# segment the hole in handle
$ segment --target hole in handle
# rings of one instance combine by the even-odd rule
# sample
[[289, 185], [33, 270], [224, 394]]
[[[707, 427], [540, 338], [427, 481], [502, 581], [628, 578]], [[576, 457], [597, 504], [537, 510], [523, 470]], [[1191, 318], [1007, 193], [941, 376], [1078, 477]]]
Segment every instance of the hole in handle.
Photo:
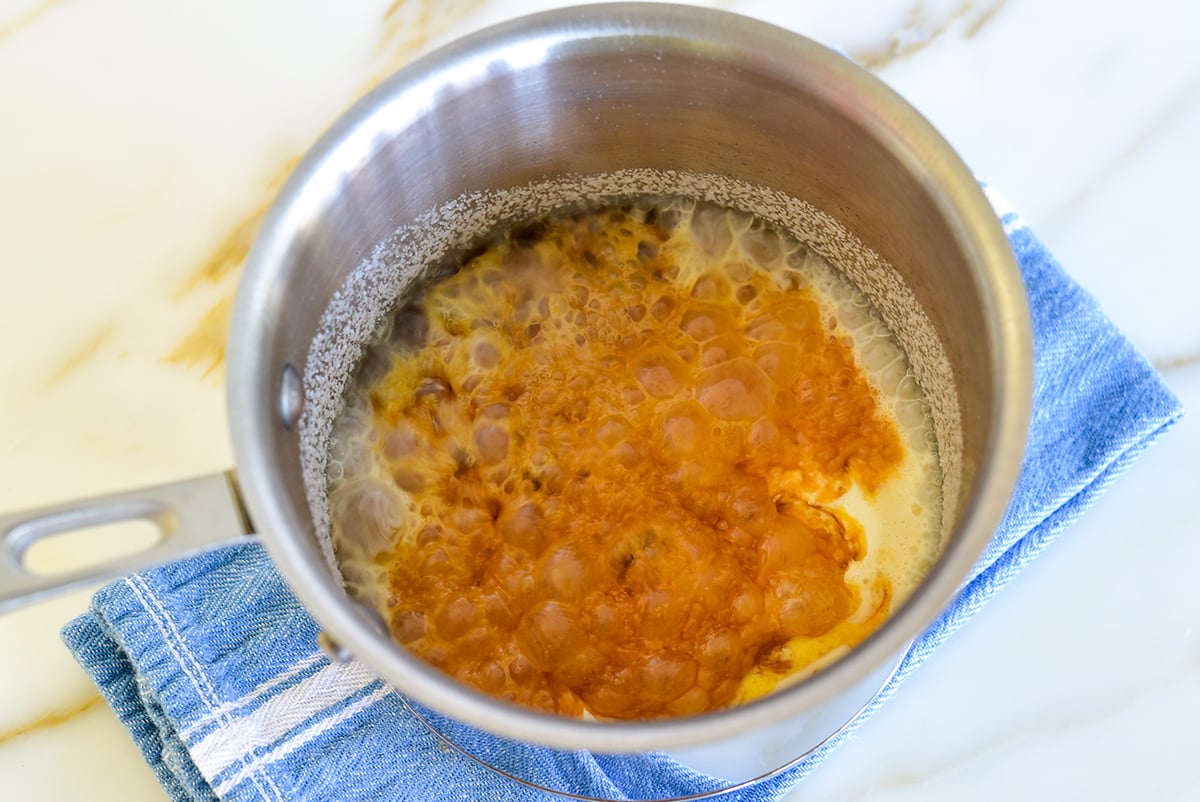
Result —
[[17, 520], [0, 532], [8, 562], [24, 573], [42, 577], [96, 570], [157, 545], [174, 533], [179, 523], [178, 516], [172, 507], [153, 499], [111, 497], [73, 503], [17, 516]]
[[133, 572], [244, 540], [251, 530], [233, 474], [225, 471], [163, 484], [0, 515], [0, 613], [56, 593]]
[[39, 576], [52, 576], [101, 567], [116, 560], [148, 549], [162, 542], [165, 536], [157, 524], [150, 520], [137, 518], [128, 520], [82, 527], [46, 535], [29, 544], [21, 556], [22, 567], [31, 574]]

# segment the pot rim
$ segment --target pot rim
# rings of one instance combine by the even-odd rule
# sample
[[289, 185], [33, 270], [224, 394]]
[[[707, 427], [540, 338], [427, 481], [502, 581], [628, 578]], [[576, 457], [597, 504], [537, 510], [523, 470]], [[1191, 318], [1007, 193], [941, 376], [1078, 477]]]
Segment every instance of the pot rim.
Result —
[[[876, 77], [839, 54], [796, 33], [729, 12], [656, 3], [617, 3], [563, 8], [522, 17], [477, 32], [422, 57], [383, 82], [336, 121], [299, 164], [267, 214], [246, 263], [233, 314], [228, 353], [228, 406], [238, 474], [245, 500], [273, 560], [293, 591], [326, 632], [390, 684], [418, 701], [466, 723], [520, 741], [606, 752], [640, 752], [717, 740], [795, 716], [844, 691], [932, 624], [951, 602], [1002, 519], [1019, 475], [1032, 403], [1032, 340], [1023, 284], [1009, 243], [979, 184], [951, 147], [919, 113]], [[749, 52], [772, 73], [811, 83], [814, 72], [865, 99], [864, 122], [925, 171], [918, 175], [961, 240], [960, 246], [989, 278], [989, 319], [980, 323], [996, 332], [997, 386], [987, 454], [957, 530], [920, 586], [875, 632], [826, 669], [758, 700], [698, 716], [649, 721], [595, 721], [574, 719], [522, 708], [466, 687], [393, 644], [368, 613], [345, 595], [326, 564], [298, 546], [297, 539], [311, 537], [311, 526], [282, 501], [289, 493], [266, 445], [280, 423], [275, 400], [279, 391], [262, 344], [270, 341], [271, 316], [261, 310], [281, 307], [280, 289], [272, 282], [273, 266], [285, 261], [299, 221], [309, 218], [323, 188], [338, 180], [346, 153], [362, 152], [394, 113], [410, 119], [432, 101], [447, 77], [505, 54], [517, 58], [535, 42], [542, 48], [602, 39], [660, 41], [669, 39], [701, 44], [706, 54]]]

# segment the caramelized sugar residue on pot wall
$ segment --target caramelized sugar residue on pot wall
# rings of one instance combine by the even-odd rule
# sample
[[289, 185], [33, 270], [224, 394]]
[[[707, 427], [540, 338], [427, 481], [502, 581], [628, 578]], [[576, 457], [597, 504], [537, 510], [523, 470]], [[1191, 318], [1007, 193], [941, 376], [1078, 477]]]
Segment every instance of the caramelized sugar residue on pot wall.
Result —
[[370, 353], [337, 430], [331, 495], [335, 540], [349, 583], [377, 601], [398, 641], [440, 669], [492, 695], [556, 713], [626, 719], [693, 714], [749, 697], [747, 677], [780, 678], [865, 637], [888, 613], [894, 589], [884, 572], [853, 582], [850, 568], [866, 556], [868, 540], [858, 520], [839, 503], [851, 490], [867, 500], [899, 472], [907, 450], [889, 409], [856, 360], [853, 340], [832, 319], [802, 269], [806, 251], [746, 217], [710, 205], [638, 205], [545, 217], [513, 229], [397, 313], [390, 335]]

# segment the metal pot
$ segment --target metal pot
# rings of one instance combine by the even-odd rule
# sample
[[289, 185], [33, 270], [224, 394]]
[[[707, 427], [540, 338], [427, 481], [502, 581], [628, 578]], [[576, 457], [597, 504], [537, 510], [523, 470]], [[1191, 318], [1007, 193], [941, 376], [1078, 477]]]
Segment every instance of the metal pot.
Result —
[[[230, 473], [8, 517], [0, 522], [5, 551], [0, 606], [258, 533], [283, 576], [323, 628], [332, 654], [359, 658], [396, 688], [453, 717], [508, 737], [562, 747], [626, 753], [715, 740], [758, 729], [817, 707], [869, 675], [936, 618], [968, 575], [1007, 507], [1020, 467], [1031, 406], [1032, 346], [1023, 287], [1009, 244], [972, 174], [927, 122], [879, 80], [835, 52], [781, 29], [723, 12], [649, 3], [566, 8], [493, 27], [429, 55], [389, 79], [336, 122], [296, 170], [265, 219], [245, 268], [229, 339], [228, 405], [238, 470]], [[372, 250], [449, 202], [550, 180], [587, 190], [587, 177], [643, 168], [665, 175], [720, 176], [819, 208], [878, 255], [857, 277], [877, 302], [900, 295], [923, 314], [940, 358], [922, 379], [928, 393], [954, 396], [943, 412], [940, 448], [956, 484], [944, 488], [945, 533], [939, 559], [917, 592], [873, 635], [827, 669], [759, 701], [693, 718], [639, 722], [574, 720], [517, 708], [464, 687], [396, 646], [374, 616], [345, 593], [310, 502], [324, 491], [306, 484], [301, 422], [313, 405], [310, 349], [332, 300]], [[160, 546], [99, 571], [48, 580], [22, 570], [21, 555], [32, 542], [49, 534], [133, 517], [149, 519], [164, 531]], [[871, 271], [890, 264], [885, 281]]]

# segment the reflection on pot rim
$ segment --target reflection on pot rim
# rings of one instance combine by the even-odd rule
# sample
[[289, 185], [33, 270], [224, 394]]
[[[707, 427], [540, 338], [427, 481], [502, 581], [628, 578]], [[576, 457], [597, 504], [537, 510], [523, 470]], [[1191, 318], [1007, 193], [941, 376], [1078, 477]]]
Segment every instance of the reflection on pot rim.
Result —
[[[406, 693], [459, 719], [514, 738], [607, 751], [631, 751], [718, 738], [794, 715], [849, 687], [935, 618], [967, 574], [1003, 512], [1016, 477], [1029, 410], [1031, 362], [1024, 294], [1005, 238], [971, 175], [927, 123], [872, 76], [804, 38], [736, 16], [692, 8], [635, 4], [549, 12], [490, 29], [424, 58], [379, 87], [340, 121], [302, 163], [268, 216], [248, 263], [234, 316], [229, 401], [240, 477], [249, 507], [278, 566], [303, 602], [335, 639]], [[394, 647], [339, 587], [328, 545], [303, 533], [328, 526], [327, 512], [299, 473], [314, 446], [280, 427], [270, 385], [286, 363], [305, 365], [305, 415], [324, 415], [313, 381], [345, 386], [337, 365], [352, 359], [308, 360], [309, 352], [357, 347], [371, 330], [321, 331], [315, 321], [351, 289], [358, 303], [389, 305], [414, 273], [347, 285], [365, 253], [431, 247], [403, 233], [448, 231], [433, 252], [442, 255], [467, 244], [458, 237], [574, 199], [605, 197], [603, 182], [620, 173], [640, 192], [697, 195], [753, 212], [766, 199], [780, 207], [761, 216], [777, 222], [802, 208], [836, 248], [836, 230], [849, 230], [872, 249], [871, 256], [842, 266], [888, 318], [888, 302], [927, 316], [926, 334], [903, 343], [914, 363], [952, 343], [922, 377], [940, 436], [960, 430], [959, 471], [947, 471], [946, 548], [925, 583], [889, 622], [834, 666], [766, 700], [708, 715], [703, 728], [672, 722], [617, 724], [576, 721], [517, 710], [462, 688]], [[513, 67], [502, 55], [528, 41], [553, 42], [550, 61]], [[938, 422], [939, 384], [960, 394], [961, 411]], [[715, 197], [710, 184], [688, 192], [691, 177], [721, 175], [730, 197]], [[941, 441], [943, 468], [957, 449]], [[506, 206], [523, 186], [529, 203]], [[465, 122], [487, 118], [486, 131]]]

